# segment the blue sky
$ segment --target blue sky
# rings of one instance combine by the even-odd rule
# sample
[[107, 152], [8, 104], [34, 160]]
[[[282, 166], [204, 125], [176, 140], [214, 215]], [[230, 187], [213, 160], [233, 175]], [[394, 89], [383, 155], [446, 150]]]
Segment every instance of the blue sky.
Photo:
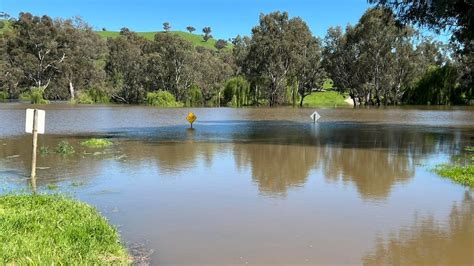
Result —
[[154, 31], [162, 29], [162, 23], [166, 21], [170, 22], [173, 30], [185, 30], [186, 26], [191, 25], [200, 31], [205, 26], [210, 26], [213, 30], [213, 35], [218, 38], [228, 39], [234, 37], [238, 34], [243, 35], [250, 35], [251, 28], [257, 24], [260, 13], [267, 13], [278, 10], [289, 12], [290, 16], [298, 16], [304, 19], [310, 27], [314, 35], [323, 37], [328, 27], [337, 25], [344, 26], [348, 23], [355, 24], [363, 13], [369, 6], [366, 0], [219, 0], [169, 0], [165, 1], [159, 0], [154, 1], [148, 0], [60, 0], [0, 0], [0, 10], [16, 17], [20, 11], [26, 11], [38, 15], [46, 14], [54, 18], [56, 17], [69, 18], [75, 16], [80, 16], [96, 29], [106, 28], [110, 30], [118, 30], [123, 27], [127, 27], [135, 31]]

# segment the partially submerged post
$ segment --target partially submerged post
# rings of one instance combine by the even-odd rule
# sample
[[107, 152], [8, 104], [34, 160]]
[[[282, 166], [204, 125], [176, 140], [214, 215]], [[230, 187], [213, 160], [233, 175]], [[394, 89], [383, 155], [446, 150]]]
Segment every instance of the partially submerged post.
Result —
[[316, 121], [321, 117], [316, 111], [310, 116], [313, 121], [313, 123], [314, 123], [318, 122]]
[[190, 112], [187, 116], [186, 118], [189, 123], [190, 123], [190, 127], [191, 129], [193, 128], [193, 124], [197, 118], [197, 117], [194, 113]]
[[31, 179], [33, 190], [36, 190], [36, 161], [37, 139], [37, 134], [44, 134], [45, 126], [45, 111], [37, 109], [26, 109], [26, 115], [25, 132], [33, 134], [32, 149], [32, 154], [31, 175]]

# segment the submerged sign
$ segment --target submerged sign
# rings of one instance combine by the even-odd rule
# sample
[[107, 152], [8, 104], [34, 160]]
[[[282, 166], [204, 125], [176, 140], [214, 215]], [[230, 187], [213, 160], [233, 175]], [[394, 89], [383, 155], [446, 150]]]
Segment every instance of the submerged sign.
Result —
[[27, 109], [26, 111], [26, 115], [25, 132], [28, 133], [32, 133], [35, 128], [37, 132], [39, 134], [44, 134], [45, 130], [45, 112], [44, 110], [34, 109]]
[[316, 111], [312, 114], [310, 115], [312, 116], [310, 116], [314, 123], [316, 123], [316, 121], [321, 117]]
[[190, 123], [192, 129], [193, 122], [194, 123], [196, 121], [197, 117], [194, 113], [190, 112], [187, 116], [186, 118], [189, 123]]

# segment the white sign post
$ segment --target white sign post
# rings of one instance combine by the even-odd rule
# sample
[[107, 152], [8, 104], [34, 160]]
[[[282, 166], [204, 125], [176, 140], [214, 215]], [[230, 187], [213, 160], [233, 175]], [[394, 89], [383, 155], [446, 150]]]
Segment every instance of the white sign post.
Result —
[[312, 116], [310, 116], [314, 123], [318, 122], [316, 121], [321, 117], [316, 111], [312, 114], [310, 115]]
[[25, 132], [33, 134], [33, 144], [32, 157], [31, 176], [33, 183], [34, 190], [36, 186], [34, 181], [33, 181], [36, 175], [36, 161], [37, 139], [37, 134], [44, 134], [45, 130], [45, 111], [37, 109], [26, 109], [26, 115]]

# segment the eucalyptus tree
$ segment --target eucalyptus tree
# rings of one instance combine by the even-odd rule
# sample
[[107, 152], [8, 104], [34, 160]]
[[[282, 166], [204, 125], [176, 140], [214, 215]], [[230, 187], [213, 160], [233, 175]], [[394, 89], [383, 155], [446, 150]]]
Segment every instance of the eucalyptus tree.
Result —
[[163, 28], [165, 32], [169, 32], [171, 28], [171, 26], [169, 22], [164, 22], [163, 24]]
[[107, 41], [107, 46], [109, 50], [109, 53], [107, 57], [107, 62], [105, 67], [109, 82], [113, 88], [111, 94], [112, 99], [118, 102], [129, 103], [140, 103], [144, 98], [146, 91], [145, 87], [146, 73], [142, 70], [146, 69], [146, 59], [143, 53], [147, 45], [149, 45], [147, 40], [124, 27], [117, 38], [109, 38]]
[[195, 27], [191, 26], [187, 26], [186, 29], [188, 32], [192, 34], [192, 33], [196, 30]]
[[321, 89], [325, 78], [326, 74], [322, 65], [322, 53], [319, 39], [312, 38], [304, 48], [304, 50], [301, 56], [301, 60], [298, 65], [296, 69], [296, 75], [297, 89], [300, 99], [299, 106], [302, 107], [303, 106], [304, 98], [312, 93], [314, 89]]
[[224, 39], [220, 39], [216, 41], [215, 46], [216, 49], [220, 50], [224, 49], [227, 45], [227, 41], [223, 40]]
[[[4, 56], [8, 66], [4, 71], [10, 73], [3, 73], [17, 79], [15, 82], [22, 88], [36, 87], [46, 89], [58, 73], [60, 67], [66, 58], [66, 48], [62, 42], [58, 41], [60, 31], [50, 17], [46, 16], [39, 17], [31, 15], [30, 13], [20, 13], [18, 19], [12, 20], [11, 25], [12, 30], [5, 33], [4, 38], [5, 52]], [[14, 73], [16, 75], [9, 75]]]
[[452, 42], [456, 48], [456, 59], [459, 63], [460, 77], [460, 82], [468, 99], [473, 96], [474, 76], [474, 2], [467, 0], [449, 0], [451, 1], [439, 0], [428, 1], [420, 0], [411, 1], [395, 0], [368, 0], [380, 7], [388, 8], [392, 10], [400, 22], [407, 24], [413, 24], [426, 27], [438, 33], [444, 30], [452, 32]]
[[252, 29], [252, 36], [247, 57], [246, 63], [252, 74], [265, 79], [267, 100], [270, 106], [283, 103], [284, 91], [293, 71], [297, 68], [298, 63], [298, 59], [304, 52], [304, 47], [307, 43], [308, 38], [311, 34], [308, 27], [300, 18], [296, 17], [290, 19], [287, 12], [275, 12], [265, 15], [261, 14], [259, 24]]
[[211, 27], [204, 27], [202, 30], [204, 34], [203, 37], [204, 41], [206, 42], [213, 37], [211, 34], [212, 30]]
[[325, 70], [331, 78], [336, 88], [340, 91], [349, 93], [349, 95], [353, 101], [353, 105], [361, 104], [363, 98], [360, 84], [362, 73], [360, 61], [360, 52], [355, 44], [356, 42], [354, 35], [354, 28], [349, 25], [346, 28], [344, 33], [340, 27], [329, 28], [323, 42], [323, 63]]
[[[105, 42], [92, 29], [92, 28], [80, 19], [76, 17], [75, 21], [70, 19], [58, 22], [60, 32], [58, 37], [58, 41], [63, 44], [66, 56], [62, 65], [58, 68], [59, 74], [54, 82], [56, 90], [51, 90], [47, 93], [53, 98], [58, 98], [63, 99], [68, 97], [63, 94], [68, 90], [68, 96], [74, 100], [76, 90], [83, 90], [102, 85], [105, 80], [104, 62], [107, 49]], [[65, 91], [63, 88], [69, 88]]]
[[302, 106], [305, 97], [311, 94], [314, 89], [321, 88], [323, 83], [324, 71], [321, 64], [321, 49], [320, 40], [314, 37], [305, 22], [299, 18], [294, 18], [289, 21], [288, 28], [288, 33], [286, 34], [285, 41], [288, 45], [287, 49], [289, 53], [290, 69], [287, 82], [292, 90], [291, 91], [291, 101], [295, 106], [299, 95], [299, 105]]
[[395, 43], [397, 39], [401, 34], [400, 30], [397, 26], [390, 11], [383, 9], [368, 9], [360, 19], [358, 23], [355, 27], [356, 34], [358, 41], [357, 45], [361, 54], [364, 71], [364, 83], [367, 87], [365, 98], [366, 103], [374, 104], [374, 98], [377, 105], [381, 105], [381, 100], [384, 95], [388, 95], [388, 90], [390, 89], [389, 80], [394, 63], [394, 53]]
[[336, 86], [348, 92], [354, 103], [376, 105], [387, 104], [399, 104], [406, 90], [412, 83], [415, 77], [418, 59], [413, 40], [414, 30], [408, 27], [399, 27], [390, 10], [374, 8], [367, 10], [355, 26], [348, 26], [344, 34], [340, 28], [331, 28], [326, 36], [324, 53], [325, 67], [333, 80]]
[[215, 99], [214, 104], [220, 106], [220, 100], [224, 82], [233, 74], [233, 70], [231, 64], [223, 60], [223, 58], [214, 55], [212, 51], [208, 49], [204, 49], [195, 55], [197, 60], [195, 67], [197, 74], [196, 80], [196, 84], [200, 87], [204, 102], [205, 105], [209, 105], [211, 100]]
[[160, 65], [158, 71], [154, 71], [153, 73], [149, 73], [155, 81], [155, 84], [159, 86], [160, 89], [169, 90], [176, 98], [179, 102], [185, 100], [186, 92], [193, 83], [196, 70], [193, 65], [195, 58], [194, 56], [195, 50], [190, 42], [176, 35], [157, 33], [151, 46], [151, 50], [159, 55], [159, 59], [154, 62]]

